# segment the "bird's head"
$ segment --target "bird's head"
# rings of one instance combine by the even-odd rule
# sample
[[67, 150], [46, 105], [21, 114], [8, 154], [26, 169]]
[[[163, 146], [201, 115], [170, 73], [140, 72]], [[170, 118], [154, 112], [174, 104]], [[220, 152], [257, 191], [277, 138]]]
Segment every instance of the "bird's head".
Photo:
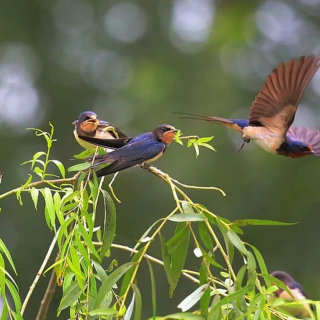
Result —
[[90, 111], [86, 111], [82, 113], [81, 113], [76, 121], [73, 122], [73, 124], [76, 128], [80, 126], [81, 130], [87, 133], [89, 133], [94, 132], [97, 128], [99, 124], [99, 119], [98, 121], [97, 116], [94, 112]]
[[[275, 271], [270, 274], [270, 275], [278, 279], [282, 282], [287, 286], [289, 287], [291, 283], [294, 283], [295, 281], [290, 274], [287, 273], [283, 271]], [[278, 289], [275, 293], [274, 291], [274, 293], [276, 297], [279, 297], [284, 292], [283, 289], [279, 288]]]
[[286, 285], [288, 285], [292, 282], [294, 282], [294, 281], [293, 277], [289, 274], [283, 271], [275, 271], [271, 273], [271, 277], [272, 276], [278, 279]]
[[160, 141], [166, 144], [170, 144], [173, 140], [175, 136], [175, 135], [178, 130], [173, 127], [173, 126], [165, 124], [158, 126], [153, 132], [153, 133], [159, 141]]
[[285, 148], [280, 148], [278, 151], [279, 154], [288, 156], [292, 158], [298, 158], [303, 157], [307, 155], [316, 155], [316, 152], [314, 151], [312, 146], [301, 141], [293, 140], [288, 140], [288, 144], [287, 142]]

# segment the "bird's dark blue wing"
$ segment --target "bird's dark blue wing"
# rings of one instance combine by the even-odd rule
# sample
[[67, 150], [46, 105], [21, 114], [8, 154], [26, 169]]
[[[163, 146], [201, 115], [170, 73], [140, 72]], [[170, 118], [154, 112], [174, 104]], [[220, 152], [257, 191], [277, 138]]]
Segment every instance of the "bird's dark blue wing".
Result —
[[144, 141], [138, 141], [128, 144], [121, 148], [108, 154], [100, 156], [96, 158], [92, 167], [96, 167], [107, 163], [111, 163], [108, 166], [97, 171], [97, 175], [98, 177], [111, 174], [134, 166], [142, 163], [156, 158], [162, 154], [165, 151], [166, 147], [165, 143], [154, 141], [156, 140], [148, 141], [142, 140]]

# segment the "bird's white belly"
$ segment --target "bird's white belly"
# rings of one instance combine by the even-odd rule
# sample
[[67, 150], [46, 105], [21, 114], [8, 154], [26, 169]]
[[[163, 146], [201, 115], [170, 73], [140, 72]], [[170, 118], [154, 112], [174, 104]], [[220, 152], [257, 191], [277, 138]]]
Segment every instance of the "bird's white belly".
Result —
[[249, 138], [252, 140], [262, 148], [269, 152], [277, 154], [276, 150], [280, 147], [280, 146], [283, 142], [282, 138], [267, 129], [263, 127], [252, 127], [248, 126], [250, 127], [245, 127], [243, 130], [243, 137], [245, 138]]

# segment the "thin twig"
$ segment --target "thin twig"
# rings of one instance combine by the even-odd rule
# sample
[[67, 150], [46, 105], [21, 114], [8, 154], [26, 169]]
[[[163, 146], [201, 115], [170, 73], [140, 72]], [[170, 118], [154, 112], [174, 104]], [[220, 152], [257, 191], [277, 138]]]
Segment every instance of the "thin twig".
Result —
[[[43, 180], [42, 180], [35, 182], [29, 184], [23, 188], [23, 191], [27, 191], [32, 188], [44, 184], [57, 184], [72, 183], [76, 181], [82, 171], [79, 171], [78, 173], [71, 178], [63, 179]], [[4, 198], [21, 190], [22, 187], [19, 187], [4, 193], [0, 195], [0, 200]]]
[[37, 320], [44, 320], [46, 319], [50, 304], [51, 304], [51, 301], [56, 289], [57, 283], [56, 275], [55, 270], [52, 270], [51, 276], [45, 292], [45, 294], [41, 302], [36, 319]]
[[[195, 186], [184, 184], [175, 179], [174, 179], [170, 177], [170, 179], [173, 183], [181, 186], [185, 188], [192, 189], [209, 190], [213, 190], [218, 191], [224, 196], [226, 196], [226, 194], [222, 189], [215, 187], [212, 186], [208, 187]], [[163, 180], [163, 181], [168, 182], [166, 178], [167, 174], [162, 171], [159, 169], [149, 164], [144, 163], [141, 167], [146, 170], [152, 173]]]
[[57, 235], [59, 232], [59, 230], [53, 239], [46, 255], [38, 272], [31, 286], [30, 287], [26, 297], [22, 305], [21, 311], [21, 315], [23, 315], [29, 300], [33, 292], [33, 291], [37, 284], [48, 262], [54, 248], [57, 241]]
[[[198, 275], [199, 277], [199, 273], [194, 271], [186, 270], [182, 270], [182, 274], [186, 277], [193, 281], [195, 283], [200, 283], [200, 281], [194, 277], [193, 278], [190, 274]], [[130, 248], [130, 247], [117, 244], [111, 244], [111, 247], [119, 249], [133, 253], [137, 253], [138, 251], [138, 250]], [[164, 266], [164, 262], [147, 254], [144, 254], [144, 258], [148, 259], [148, 260], [153, 262], [162, 266]], [[94, 245], [100, 245], [103, 243], [99, 242], [93, 242]]]

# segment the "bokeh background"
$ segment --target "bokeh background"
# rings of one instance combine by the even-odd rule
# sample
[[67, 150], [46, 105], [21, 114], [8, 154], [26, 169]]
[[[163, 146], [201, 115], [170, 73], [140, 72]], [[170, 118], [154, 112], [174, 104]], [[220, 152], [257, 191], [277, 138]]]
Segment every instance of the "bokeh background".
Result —
[[[179, 119], [173, 112], [193, 112], [224, 117], [247, 117], [251, 103], [261, 87], [266, 75], [279, 63], [293, 57], [320, 52], [320, 4], [318, 0], [214, 1], [210, 0], [134, 1], [44, 0], [40, 1], [2, 0], [0, 4], [0, 119], [1, 153], [0, 167], [3, 175], [1, 193], [21, 185], [27, 178], [29, 167], [19, 165], [38, 151], [45, 149], [44, 141], [25, 129], [33, 126], [49, 131], [49, 120], [54, 124], [57, 141], [52, 152], [52, 157], [61, 161], [67, 166], [74, 164], [70, 159], [82, 149], [74, 140], [72, 123], [82, 111], [93, 110], [102, 118], [116, 125], [130, 136], [151, 130], [161, 123], [169, 123], [182, 130], [185, 135], [215, 136], [212, 142], [218, 153], [203, 149], [196, 160], [194, 150], [173, 143], [163, 157], [157, 161], [156, 166], [182, 182], [197, 185], [221, 187], [227, 194], [227, 198], [213, 191], [193, 191], [189, 193], [193, 200], [205, 205], [217, 214], [232, 220], [246, 218], [270, 219], [300, 223], [289, 227], [246, 227], [243, 239], [259, 248], [267, 263], [269, 270], [287, 270], [298, 280], [313, 299], [320, 299], [320, 231], [319, 197], [320, 159], [312, 157], [294, 160], [272, 155], [252, 144], [246, 146], [241, 153], [235, 155], [235, 148], [240, 142], [240, 137], [214, 124]], [[0, 236], [12, 253], [19, 274], [16, 278], [23, 300], [42, 261], [53, 236], [46, 226], [42, 202], [36, 212], [27, 194], [22, 208], [12, 196], [1, 201]], [[146, 171], [136, 168], [121, 173], [113, 186], [122, 203], [117, 208], [118, 221], [116, 243], [131, 246], [154, 221], [168, 214], [174, 206], [169, 187]], [[320, 72], [318, 72], [306, 91], [296, 117], [295, 124], [320, 129]], [[158, 314], [165, 314], [178, 311], [176, 306], [187, 294], [195, 289], [195, 285], [182, 278], [174, 298], [168, 298], [168, 288], [162, 268], [155, 267], [158, 284]], [[144, 305], [143, 319], [151, 315], [150, 284], [145, 266], [140, 273], [138, 285], [142, 290]], [[48, 276], [41, 279], [28, 306], [25, 319], [34, 319], [48, 280]], [[48, 318], [55, 319], [61, 292], [58, 288]], [[112, 257], [124, 262], [130, 258], [128, 254], [112, 251]], [[189, 268], [197, 268], [199, 261], [190, 260]], [[168, 238], [173, 231], [173, 225], [165, 234]], [[159, 258], [158, 248], [150, 251]]]

